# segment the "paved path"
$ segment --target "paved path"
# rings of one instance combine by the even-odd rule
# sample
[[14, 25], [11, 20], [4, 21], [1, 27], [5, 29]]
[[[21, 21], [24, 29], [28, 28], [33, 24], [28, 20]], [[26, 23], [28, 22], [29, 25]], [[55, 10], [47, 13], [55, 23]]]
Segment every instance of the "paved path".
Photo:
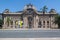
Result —
[[60, 38], [0, 38], [0, 40], [60, 40]]
[[0, 30], [0, 38], [49, 38], [60, 37], [60, 30], [45, 30], [41, 29], [37, 30], [31, 30], [33, 29], [29, 30], [20, 30], [16, 29], [18, 30]]

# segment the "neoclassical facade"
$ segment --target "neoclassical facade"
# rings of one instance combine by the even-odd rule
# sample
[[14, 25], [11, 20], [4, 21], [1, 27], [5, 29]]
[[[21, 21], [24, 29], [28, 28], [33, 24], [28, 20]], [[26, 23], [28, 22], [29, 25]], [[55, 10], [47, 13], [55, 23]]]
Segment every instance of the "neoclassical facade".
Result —
[[18, 21], [23, 21], [22, 27], [21, 28], [58, 28], [58, 25], [54, 23], [54, 17], [57, 15], [55, 10], [53, 9], [50, 10], [50, 12], [45, 12], [43, 15], [43, 12], [39, 11], [37, 11], [35, 7], [33, 5], [29, 4], [25, 6], [23, 10], [24, 11], [11, 12], [7, 9], [4, 11], [2, 16], [4, 21], [3, 28], [20, 28], [19, 25], [15, 23], [18, 23]]

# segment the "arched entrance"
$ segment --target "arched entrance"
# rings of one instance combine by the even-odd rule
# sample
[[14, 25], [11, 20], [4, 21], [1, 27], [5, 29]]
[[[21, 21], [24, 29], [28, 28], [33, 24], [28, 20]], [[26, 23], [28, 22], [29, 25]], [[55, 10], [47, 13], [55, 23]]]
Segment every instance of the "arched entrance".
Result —
[[33, 17], [28, 17], [28, 28], [33, 28], [33, 23], [32, 20], [33, 22]]
[[42, 24], [41, 25], [41, 21], [39, 21], [38, 26], [38, 28], [41, 28]]

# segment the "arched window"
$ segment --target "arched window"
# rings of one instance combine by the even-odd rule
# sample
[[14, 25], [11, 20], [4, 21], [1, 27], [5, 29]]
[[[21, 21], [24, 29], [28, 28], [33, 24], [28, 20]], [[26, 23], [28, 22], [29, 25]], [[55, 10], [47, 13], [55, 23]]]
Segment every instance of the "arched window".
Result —
[[32, 22], [30, 21], [32, 21], [32, 17], [28, 17], [28, 21]]
[[49, 21], [47, 21], [47, 26], [49, 29]]
[[43, 21], [43, 28], [45, 28], [45, 21]]
[[49, 21], [47, 21], [47, 25], [49, 25]]
[[43, 21], [43, 25], [45, 25], [45, 21]]

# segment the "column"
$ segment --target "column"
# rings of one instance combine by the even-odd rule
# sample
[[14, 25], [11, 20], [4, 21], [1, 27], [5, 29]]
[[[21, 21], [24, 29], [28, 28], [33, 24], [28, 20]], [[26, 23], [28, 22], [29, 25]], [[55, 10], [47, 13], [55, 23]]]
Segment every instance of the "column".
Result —
[[27, 17], [24, 17], [23, 20], [24, 21], [23, 24], [25, 25], [23, 25], [25, 29], [27, 26]]
[[36, 25], [36, 18], [34, 16], [34, 29]]
[[13, 28], [15, 28], [15, 21], [13, 19]]
[[23, 28], [25, 28], [25, 16], [23, 19]]
[[45, 28], [47, 28], [47, 21], [45, 21]]
[[43, 20], [41, 20], [42, 26], [41, 28], [43, 28]]
[[51, 28], [51, 18], [49, 18], [49, 28]]
[[52, 23], [53, 18], [51, 16], [50, 20], [51, 24], [51, 27], [49, 28], [53, 28], [53, 21]]
[[4, 23], [3, 28], [7, 28], [6, 23], [6, 17], [4, 17]]
[[35, 21], [36, 19], [36, 27], [34, 28], [38, 28], [38, 25], [39, 19], [37, 15]]
[[8, 28], [12, 28], [11, 27], [10, 25], [11, 25], [9, 20], [9, 24]]

